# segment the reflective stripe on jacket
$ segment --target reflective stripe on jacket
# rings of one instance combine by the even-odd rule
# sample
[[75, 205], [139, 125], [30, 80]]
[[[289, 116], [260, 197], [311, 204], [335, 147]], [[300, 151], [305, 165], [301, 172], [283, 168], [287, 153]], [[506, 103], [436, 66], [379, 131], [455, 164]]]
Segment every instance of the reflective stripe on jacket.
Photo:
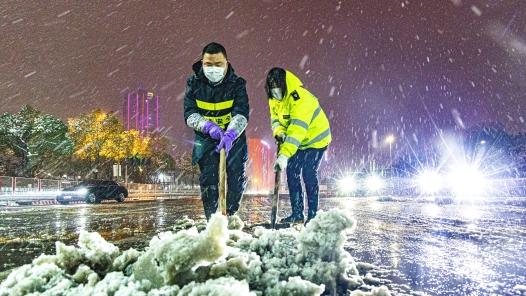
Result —
[[302, 87], [302, 83], [295, 75], [286, 70], [286, 79], [287, 93], [283, 95], [283, 100], [277, 100], [274, 98], [269, 98], [271, 125], [274, 137], [281, 133], [285, 133], [286, 137], [284, 142], [280, 147], [279, 153], [283, 154], [289, 158], [296, 153], [297, 149], [320, 148], [326, 147], [332, 141], [329, 122], [316, 97], [307, 90]]
[[218, 125], [223, 129], [227, 127], [230, 122], [232, 117], [231, 112], [234, 101], [233, 98], [227, 101], [216, 103], [208, 102], [197, 99], [196, 100], [197, 107], [200, 109], [200, 114], [202, 114], [205, 119], [215, 122]]

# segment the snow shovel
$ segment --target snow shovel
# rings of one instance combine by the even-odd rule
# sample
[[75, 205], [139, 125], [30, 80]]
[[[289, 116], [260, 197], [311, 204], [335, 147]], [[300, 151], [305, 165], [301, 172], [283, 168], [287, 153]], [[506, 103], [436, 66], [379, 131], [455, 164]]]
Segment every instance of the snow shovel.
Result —
[[273, 201], [271, 215], [271, 228], [274, 229], [276, 228], [276, 224], [277, 216], [279, 201], [279, 194], [280, 182], [281, 170], [278, 168], [275, 173], [275, 184], [274, 188]]
[[[270, 225], [272, 229], [276, 229], [276, 225], [277, 217], [279, 202], [279, 190], [280, 186], [281, 168], [280, 170], [279, 166], [275, 172], [275, 180], [273, 197], [273, 201], [271, 215], [271, 225]], [[277, 153], [277, 157], [279, 154], [279, 149], [281, 144], [280, 142], [276, 142], [277, 145], [278, 143]]]
[[226, 188], [225, 184], [226, 180], [226, 152], [224, 147], [220, 151], [219, 173], [219, 209], [224, 217], [225, 215], [226, 217]]
[[[279, 200], [279, 192], [280, 184], [281, 170], [278, 168], [275, 173], [275, 179], [272, 209], [271, 212], [271, 220], [269, 225], [268, 223], [254, 224], [256, 225], [265, 227], [267, 229], [275, 229], [277, 230], [285, 228], [289, 228], [291, 224], [277, 223], [277, 219]], [[278, 150], [279, 152], [279, 147]]]
[[278, 216], [279, 194], [281, 171], [282, 170], [277, 170], [275, 173], [275, 182], [272, 207], [271, 214], [271, 219], [270, 223], [257, 223], [253, 225], [256, 226], [262, 226], [266, 228], [267, 229], [275, 229], [277, 230], [286, 228], [290, 228], [292, 224], [284, 223], [277, 223]]

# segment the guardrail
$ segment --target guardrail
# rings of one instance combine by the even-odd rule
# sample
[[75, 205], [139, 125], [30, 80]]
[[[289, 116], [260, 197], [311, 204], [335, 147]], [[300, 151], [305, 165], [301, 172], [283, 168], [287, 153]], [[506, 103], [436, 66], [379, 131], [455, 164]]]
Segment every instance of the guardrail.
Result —
[[[82, 181], [29, 178], [18, 177], [0, 176], [0, 205], [7, 205], [11, 202], [20, 203], [39, 203], [43, 201], [50, 200], [55, 201], [55, 197], [61, 189], [78, 184]], [[173, 184], [143, 184], [133, 183], [123, 184], [128, 190], [129, 198], [155, 197], [182, 196], [199, 196], [200, 192], [199, 188], [187, 188], [189, 187]]]
[[[73, 186], [83, 181], [80, 180], [76, 181], [66, 180], [46, 179], [30, 178], [18, 177], [0, 176], [0, 195], [4, 195], [8, 194], [12, 195], [21, 193], [25, 194], [29, 193], [56, 192], [66, 187]], [[128, 189], [129, 193], [174, 193], [179, 192], [182, 190], [196, 190], [185, 186], [174, 184], [161, 184], [119, 183]]]
[[[8, 206], [31, 205], [44, 205], [59, 204], [56, 200], [56, 193], [47, 192], [43, 193], [24, 194], [22, 193], [11, 195], [0, 195], [0, 206]], [[185, 190], [183, 191], [168, 193], [135, 193], [129, 194], [126, 200], [145, 200], [166, 199], [170, 199], [186, 197], [199, 197], [199, 190]], [[113, 202], [110, 200], [102, 200], [102, 202]], [[85, 203], [80, 201], [78, 202], [71, 202], [74, 203]]]

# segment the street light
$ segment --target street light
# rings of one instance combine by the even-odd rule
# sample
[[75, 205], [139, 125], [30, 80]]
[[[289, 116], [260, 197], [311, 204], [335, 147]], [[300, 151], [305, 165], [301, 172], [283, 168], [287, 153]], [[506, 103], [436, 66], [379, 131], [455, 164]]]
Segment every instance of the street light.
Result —
[[393, 169], [392, 152], [392, 144], [394, 140], [394, 136], [393, 135], [389, 135], [386, 139], [386, 140], [389, 144], [389, 148], [390, 164], [391, 178], [393, 175]]

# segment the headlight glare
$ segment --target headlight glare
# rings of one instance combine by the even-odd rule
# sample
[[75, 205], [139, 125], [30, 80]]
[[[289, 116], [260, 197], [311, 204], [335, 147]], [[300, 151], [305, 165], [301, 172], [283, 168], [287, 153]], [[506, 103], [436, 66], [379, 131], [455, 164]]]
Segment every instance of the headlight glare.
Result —
[[354, 178], [350, 177], [348, 177], [341, 179], [339, 182], [339, 187], [342, 192], [351, 192], [355, 190], [357, 186], [356, 181]]
[[424, 172], [418, 177], [417, 182], [420, 189], [425, 193], [435, 193], [439, 191], [442, 187], [442, 182], [443, 184], [442, 178], [435, 172], [431, 171], [428, 171]]
[[372, 175], [368, 177], [366, 181], [366, 185], [369, 192], [379, 192], [383, 187], [383, 182], [381, 178], [375, 175]]

